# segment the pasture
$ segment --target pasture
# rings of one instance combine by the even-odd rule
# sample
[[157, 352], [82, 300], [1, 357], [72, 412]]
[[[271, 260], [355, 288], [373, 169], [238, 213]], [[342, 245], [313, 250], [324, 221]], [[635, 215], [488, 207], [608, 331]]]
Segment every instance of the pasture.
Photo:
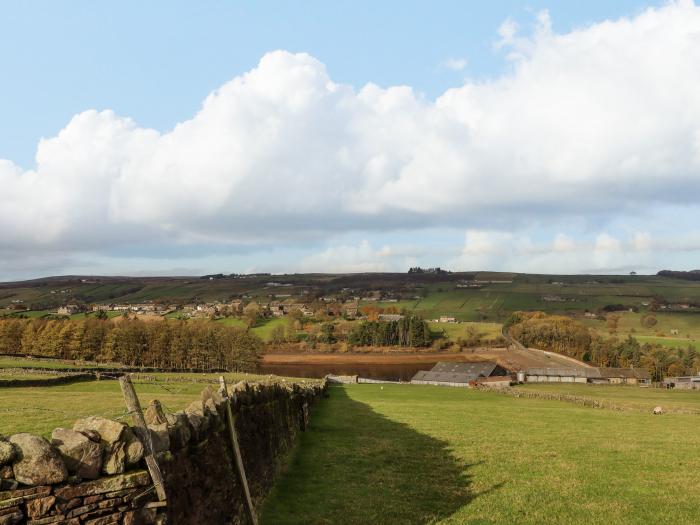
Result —
[[[279, 525], [344, 523], [441, 524], [692, 523], [700, 513], [700, 480], [695, 474], [700, 466], [698, 415], [653, 415], [646, 413], [592, 409], [558, 401], [515, 398], [487, 392], [426, 386], [380, 385], [350, 385], [330, 388], [330, 398], [316, 407], [309, 429], [302, 437], [284, 473], [264, 505], [262, 523]], [[642, 396], [650, 390], [630, 389]]]
[[526, 391], [532, 391], [567, 394], [600, 400], [610, 401], [617, 407], [649, 413], [656, 407], [660, 406], [664, 409], [700, 414], [700, 391], [686, 390], [670, 390], [663, 388], [651, 388], [621, 385], [600, 385], [565, 383], [526, 383], [517, 387]]
[[502, 324], [498, 323], [474, 322], [448, 323], [438, 323], [430, 322], [429, 325], [432, 332], [439, 334], [444, 333], [447, 338], [453, 341], [460, 339], [468, 339], [471, 330], [480, 336], [485, 340], [494, 340], [498, 338], [502, 335]]
[[[0, 388], [0, 435], [7, 435], [21, 432], [27, 432], [48, 436], [54, 428], [65, 426], [71, 427], [76, 419], [93, 415], [116, 419], [124, 416], [126, 408], [118, 381], [107, 379], [91, 381], [45, 387], [18, 387]], [[201, 391], [209, 384], [218, 387], [218, 378], [220, 374], [193, 374], [181, 373], [175, 374], [157, 373], [153, 374], [134, 376], [133, 382], [144, 408], [152, 399], [158, 399], [166, 409], [173, 412], [183, 409], [193, 401], [199, 398]], [[269, 380], [269, 376], [240, 373], [226, 373], [225, 377], [230, 385], [242, 380], [253, 381]], [[292, 378], [288, 381], [300, 381]], [[38, 378], [48, 377], [43, 375]]]

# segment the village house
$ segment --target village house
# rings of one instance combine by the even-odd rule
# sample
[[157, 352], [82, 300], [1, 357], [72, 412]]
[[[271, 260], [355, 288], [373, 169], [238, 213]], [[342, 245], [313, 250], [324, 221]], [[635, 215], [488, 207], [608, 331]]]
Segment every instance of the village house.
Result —
[[268, 307], [270, 314], [274, 317], [283, 317], [284, 315], [284, 307], [278, 304], [272, 304]]
[[75, 304], [70, 304], [59, 307], [57, 311], [58, 315], [72, 315], [80, 312], [80, 310], [81, 310], [79, 306]]
[[93, 312], [104, 311], [109, 311], [113, 310], [114, 306], [115, 305], [109, 304], [95, 304], [94, 306], [93, 304], [91, 309]]
[[393, 322], [398, 321], [404, 318], [404, 316], [400, 314], [379, 314], [378, 316], [378, 320], [380, 321], [389, 322]]
[[356, 302], [352, 302], [350, 303], [345, 303], [342, 308], [344, 315], [348, 318], [352, 319], [358, 316], [358, 306]]
[[455, 323], [457, 322], [455, 317], [443, 316], [441, 316], [438, 320], [439, 323]]

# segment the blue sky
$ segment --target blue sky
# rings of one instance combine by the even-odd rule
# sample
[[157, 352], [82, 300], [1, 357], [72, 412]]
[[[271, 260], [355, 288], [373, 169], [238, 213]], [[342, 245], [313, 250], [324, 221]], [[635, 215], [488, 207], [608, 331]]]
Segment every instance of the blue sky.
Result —
[[[691, 3], [624, 1], [380, 2], [124, 2], [50, 1], [0, 2], [0, 160], [0, 217], [8, 227], [0, 236], [0, 280], [60, 273], [205, 273], [213, 271], [402, 270], [413, 264], [550, 272], [655, 271], [664, 267], [692, 267], [697, 253], [697, 167], [694, 117], [696, 78], [692, 73], [699, 10]], [[673, 105], [687, 90], [689, 114]], [[612, 133], [602, 147], [594, 147], [601, 134]], [[643, 114], [642, 124], [635, 126], [627, 116]], [[41, 138], [45, 140], [39, 165], [35, 159]], [[605, 108], [598, 117], [581, 107]]]
[[[25, 167], [31, 167], [39, 138], [53, 136], [76, 114], [87, 109], [109, 109], [136, 120], [140, 125], [165, 130], [193, 115], [207, 94], [233, 77], [254, 67], [266, 52], [279, 49], [309, 53], [326, 64], [334, 80], [360, 87], [370, 81], [385, 86], [407, 84], [431, 98], [460, 83], [464, 76], [485, 77], [499, 74], [507, 64], [492, 47], [498, 26], [509, 17], [527, 26], [533, 23], [532, 14], [546, 7], [552, 16], [554, 29], [564, 31], [603, 19], [633, 14], [654, 3], [629, 0], [465, 2], [461, 1], [432, 2], [420, 1], [385, 2], [367, 1], [245, 1], [128, 1], [116, 2], [29, 0], [1, 2], [0, 59], [5, 80], [0, 88], [0, 157], [15, 160]], [[464, 71], [454, 71], [442, 66], [448, 59], [467, 59]]]

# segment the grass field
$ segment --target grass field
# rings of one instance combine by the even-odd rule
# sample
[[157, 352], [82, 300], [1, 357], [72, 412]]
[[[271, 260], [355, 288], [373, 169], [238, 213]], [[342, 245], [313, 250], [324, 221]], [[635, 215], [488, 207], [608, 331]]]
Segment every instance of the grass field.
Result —
[[700, 414], [700, 391], [684, 390], [669, 390], [661, 388], [646, 388], [633, 386], [574, 384], [561, 383], [555, 384], [527, 383], [516, 388], [533, 391], [563, 393], [595, 399], [610, 401], [616, 406], [648, 412], [652, 411], [657, 405], [665, 409], [677, 409]]
[[[700, 339], [700, 313], [683, 313], [647, 312], [641, 313], [625, 312], [619, 313], [618, 334], [630, 334], [636, 337], [641, 336], [669, 337], [669, 338], [685, 340]], [[607, 333], [606, 321], [587, 319], [583, 321], [586, 326], [602, 333]], [[657, 319], [657, 324], [651, 327], [642, 326], [642, 316], [652, 314]], [[678, 330], [678, 335], [672, 337], [671, 330]]]
[[264, 525], [389, 523], [398, 524], [622, 523], [694, 523], [700, 513], [700, 479], [695, 474], [700, 466], [698, 419], [695, 415], [657, 415], [592, 409], [561, 402], [516, 398], [476, 391], [426, 386], [378, 385], [331, 387], [330, 398], [319, 405], [286, 471], [263, 506]]
[[[284, 318], [272, 318], [260, 322], [251, 328], [251, 332], [259, 337], [266, 342], [270, 341], [274, 328], [280, 326], [285, 329], [288, 325], [288, 320]], [[237, 318], [230, 317], [218, 320], [217, 322], [221, 323], [227, 326], [232, 326], [240, 328], [245, 328], [246, 324], [244, 320]]]
[[[0, 435], [28, 432], [46, 436], [55, 428], [62, 426], [71, 427], [76, 419], [93, 415], [115, 418], [125, 415], [124, 400], [117, 380], [102, 380], [47, 387], [22, 387], [0, 388]], [[170, 411], [181, 410], [198, 398], [201, 392], [207, 385], [200, 380], [211, 380], [213, 385], [217, 385], [219, 374], [188, 374], [148, 374], [149, 379], [143, 379], [137, 376], [133, 381], [141, 402], [144, 406], [152, 400], [157, 399]], [[254, 381], [267, 379], [267, 376], [248, 374], [231, 373], [225, 375], [230, 385], [242, 380]]]
[[[613, 335], [619, 338], [630, 335], [634, 337], [641, 343], [659, 344], [668, 348], [687, 348], [691, 346], [700, 351], [700, 314], [694, 313], [687, 313], [647, 312], [641, 313], [625, 312], [617, 314], [619, 318], [617, 330]], [[604, 336], [610, 336], [606, 321], [600, 320], [587, 319], [582, 322], [589, 328]], [[651, 327], [642, 326], [642, 316], [653, 314], [657, 321], [655, 325]], [[679, 331], [675, 336], [672, 331]]]
[[467, 339], [469, 330], [473, 329], [486, 340], [493, 340], [501, 336], [502, 324], [498, 323], [473, 322], [451, 323], [437, 323], [431, 322], [429, 325], [432, 332], [437, 333], [445, 333], [448, 339], [455, 341], [459, 338]]
[[0, 369], [5, 368], [39, 368], [54, 369], [79, 368], [114, 368], [122, 366], [114, 363], [92, 363], [55, 359], [46, 359], [0, 356]]

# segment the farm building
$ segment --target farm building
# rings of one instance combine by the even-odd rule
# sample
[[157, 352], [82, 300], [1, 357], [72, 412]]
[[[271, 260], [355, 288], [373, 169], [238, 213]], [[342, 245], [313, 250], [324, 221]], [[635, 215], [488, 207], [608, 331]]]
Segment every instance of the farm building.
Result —
[[557, 382], [580, 383], [609, 384], [650, 384], [650, 377], [648, 372], [642, 369], [620, 368], [530, 368], [525, 371], [525, 381], [530, 382]]
[[478, 380], [479, 378], [506, 377], [510, 383], [510, 377], [507, 370], [503, 368], [496, 363], [491, 361], [479, 361], [477, 362], [439, 362], [429, 371], [420, 371], [415, 374], [411, 380], [411, 384], [424, 384], [439, 385], [459, 387], [469, 387], [469, 383]]
[[530, 382], [557, 382], [580, 383], [587, 383], [591, 376], [599, 376], [598, 369], [568, 368], [530, 368], [525, 371], [525, 381]]
[[675, 377], [668, 377], [664, 379], [664, 384], [667, 388], [684, 389], [700, 389], [700, 376], [679, 376]]
[[610, 384], [630, 384], [634, 385], [641, 384], [649, 384], [651, 380], [648, 370], [636, 368], [601, 368], [598, 369], [600, 373], [600, 378], [591, 382], [606, 382]]
[[491, 387], [496, 387], [498, 388], [511, 386], [512, 380], [511, 376], [493, 376], [489, 377], [484, 377], [478, 378], [472, 382], [479, 385], [483, 385]]

